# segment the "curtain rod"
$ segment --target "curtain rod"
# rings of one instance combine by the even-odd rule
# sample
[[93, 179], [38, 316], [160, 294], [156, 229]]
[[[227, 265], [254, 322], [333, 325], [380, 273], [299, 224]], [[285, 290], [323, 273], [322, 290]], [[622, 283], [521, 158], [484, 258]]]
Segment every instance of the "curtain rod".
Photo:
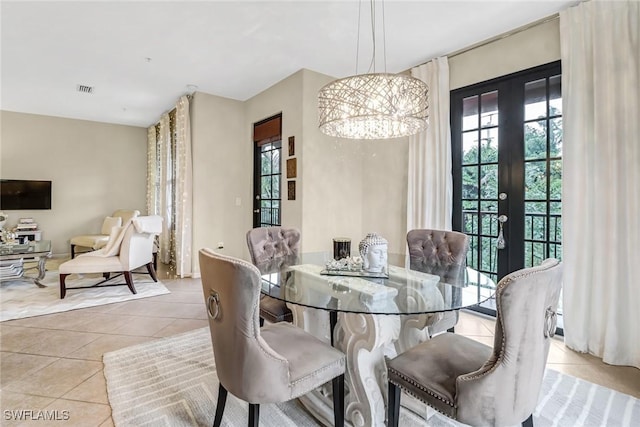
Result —
[[[518, 28], [493, 37], [464, 48], [457, 50], [446, 55], [448, 59], [452, 58], [483, 46], [490, 44], [494, 42], [519, 33], [540, 25], [550, 22], [559, 18], [559, 12]], [[431, 59], [418, 65], [418, 66], [423, 65], [431, 61]]]

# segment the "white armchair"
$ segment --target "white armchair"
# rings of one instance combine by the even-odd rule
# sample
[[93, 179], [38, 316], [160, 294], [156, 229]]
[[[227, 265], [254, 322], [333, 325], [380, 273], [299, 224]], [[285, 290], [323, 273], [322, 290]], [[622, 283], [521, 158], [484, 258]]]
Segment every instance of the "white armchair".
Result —
[[112, 215], [105, 218], [103, 222], [100, 234], [82, 235], [71, 238], [70, 243], [71, 259], [75, 258], [76, 250], [76, 246], [81, 247], [88, 248], [93, 251], [105, 247], [109, 239], [112, 227], [120, 227], [127, 224], [131, 219], [139, 216], [141, 211], [135, 210], [120, 210], [116, 210]]
[[[105, 279], [109, 279], [111, 273], [123, 273], [127, 285], [132, 293], [136, 293], [132, 276], [132, 271], [145, 265], [153, 280], [157, 282], [157, 278], [153, 263], [153, 248], [155, 236], [162, 232], [162, 218], [158, 216], [139, 216], [134, 218], [122, 227], [113, 227], [106, 246], [96, 251], [82, 254], [75, 258], [63, 263], [59, 267], [60, 291], [61, 300], [64, 298], [68, 289], [82, 289], [80, 288], [67, 288], [65, 282], [68, 275], [77, 274], [102, 273]], [[93, 286], [99, 286], [103, 281]]]

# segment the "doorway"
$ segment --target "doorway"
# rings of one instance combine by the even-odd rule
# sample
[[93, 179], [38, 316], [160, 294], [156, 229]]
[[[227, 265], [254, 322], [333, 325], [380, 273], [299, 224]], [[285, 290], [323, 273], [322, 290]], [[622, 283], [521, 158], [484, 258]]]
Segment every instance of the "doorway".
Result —
[[281, 178], [282, 118], [280, 114], [254, 124], [253, 140], [254, 146], [254, 179], [253, 210], [253, 227], [268, 227], [281, 225]]

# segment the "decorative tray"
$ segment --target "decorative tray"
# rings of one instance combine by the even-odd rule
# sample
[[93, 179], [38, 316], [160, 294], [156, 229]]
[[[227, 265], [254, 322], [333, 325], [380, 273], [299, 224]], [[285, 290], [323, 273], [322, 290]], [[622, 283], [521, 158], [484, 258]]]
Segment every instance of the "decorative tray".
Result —
[[321, 275], [345, 276], [354, 277], [383, 278], [389, 278], [389, 275], [385, 272], [380, 272], [376, 273], [365, 271], [362, 267], [363, 263], [361, 257], [349, 257], [338, 260], [332, 260], [326, 263], [325, 269], [319, 271]]
[[389, 278], [389, 275], [383, 272], [379, 273], [375, 273], [369, 272], [362, 270], [340, 270], [328, 269], [324, 269], [320, 271], [320, 275], [343, 276], [357, 277], [380, 278], [385, 278], [385, 279]]

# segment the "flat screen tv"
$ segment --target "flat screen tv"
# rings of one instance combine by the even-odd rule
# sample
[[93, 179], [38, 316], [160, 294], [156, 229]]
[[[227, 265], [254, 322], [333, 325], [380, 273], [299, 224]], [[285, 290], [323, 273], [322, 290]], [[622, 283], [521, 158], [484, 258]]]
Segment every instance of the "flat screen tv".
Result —
[[0, 210], [47, 210], [51, 209], [51, 194], [52, 181], [30, 180], [14, 180], [0, 179]]

